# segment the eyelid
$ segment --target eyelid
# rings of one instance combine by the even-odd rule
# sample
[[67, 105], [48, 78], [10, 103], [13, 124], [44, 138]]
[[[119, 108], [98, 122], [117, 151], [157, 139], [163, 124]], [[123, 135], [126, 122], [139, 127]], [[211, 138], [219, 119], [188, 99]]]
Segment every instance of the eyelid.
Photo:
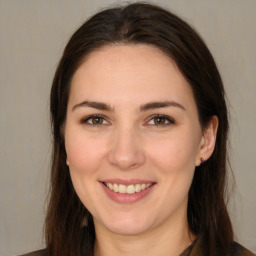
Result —
[[[98, 126], [105, 125], [111, 124], [110, 123], [107, 118], [103, 115], [99, 114], [92, 114], [86, 117], [81, 119], [80, 123], [83, 124], [94, 126]], [[92, 124], [88, 123], [88, 119], [89, 120], [93, 118], [101, 118], [105, 120], [103, 121], [105, 121], [109, 124]]]
[[156, 114], [151, 116], [147, 119], [146, 123], [148, 124], [149, 120], [150, 121], [155, 118], [159, 117], [160, 118], [166, 119], [169, 122], [166, 124], [157, 124], [159, 125], [155, 124], [155, 125], [150, 124], [148, 125], [159, 127], [163, 126], [161, 127], [163, 127], [175, 124], [175, 120], [171, 117], [163, 114]]

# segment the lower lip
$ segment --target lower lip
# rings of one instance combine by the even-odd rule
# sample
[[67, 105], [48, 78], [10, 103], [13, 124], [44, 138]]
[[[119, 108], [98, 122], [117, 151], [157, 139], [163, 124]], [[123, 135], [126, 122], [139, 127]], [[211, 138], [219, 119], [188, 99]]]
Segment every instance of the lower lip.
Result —
[[152, 191], [155, 184], [153, 184], [148, 188], [139, 192], [137, 192], [133, 194], [124, 194], [116, 192], [113, 191], [108, 188], [102, 183], [101, 184], [103, 188], [103, 189], [109, 198], [118, 203], [125, 204], [129, 204], [134, 203], [146, 197]]

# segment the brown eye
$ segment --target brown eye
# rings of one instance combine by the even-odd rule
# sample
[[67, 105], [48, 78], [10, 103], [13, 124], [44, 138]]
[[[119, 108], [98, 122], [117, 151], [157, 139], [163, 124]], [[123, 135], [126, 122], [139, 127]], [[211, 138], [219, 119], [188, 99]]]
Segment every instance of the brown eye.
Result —
[[103, 124], [103, 118], [101, 117], [92, 117], [91, 120], [92, 124]]
[[154, 123], [157, 125], [162, 125], [166, 124], [166, 118], [162, 117], [155, 117], [154, 119]]
[[163, 115], [156, 115], [154, 116], [149, 120], [147, 124], [149, 125], [156, 126], [160, 126], [158, 127], [164, 126], [168, 126], [174, 124], [175, 122], [171, 117]]
[[81, 123], [91, 125], [107, 125], [108, 123], [104, 117], [103, 116], [93, 115], [91, 116], [90, 116], [81, 121]]

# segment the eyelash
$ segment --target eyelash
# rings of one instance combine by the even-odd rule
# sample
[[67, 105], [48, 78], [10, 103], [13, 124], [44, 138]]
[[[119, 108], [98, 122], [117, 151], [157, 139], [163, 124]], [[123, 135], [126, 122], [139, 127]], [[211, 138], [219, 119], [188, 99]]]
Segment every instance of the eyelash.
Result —
[[[148, 117], [147, 123], [149, 126], [164, 127], [169, 126], [175, 124], [175, 120], [170, 117], [165, 115], [157, 114], [155, 115], [154, 115], [149, 118]], [[108, 125], [109, 123], [106, 119], [106, 117], [102, 115], [94, 114], [96, 115], [91, 115], [81, 120], [81, 123], [84, 124], [93, 126], [97, 126]], [[166, 121], [169, 123], [159, 124], [149, 124], [149, 122], [153, 120], [154, 123], [154, 119], [163, 119], [165, 123]], [[94, 124], [89, 122], [90, 119], [94, 119], [92, 118], [97, 118], [101, 120], [103, 122], [107, 122], [107, 124], [102, 123], [98, 124], [96, 123]]]
[[95, 124], [87, 122], [91, 119], [96, 118], [97, 118], [101, 120], [108, 122], [109, 121], [106, 121], [106, 117], [102, 115], [93, 114], [95, 115], [91, 115], [87, 117], [86, 118], [81, 120], [81, 123], [83, 124], [95, 126], [107, 125], [105, 124]]
[[[154, 121], [154, 119], [163, 119], [169, 123], [159, 124], [152, 124], [153, 126], [160, 127], [164, 127], [169, 126], [175, 124], [175, 123], [174, 119], [168, 116], [159, 114], [157, 114], [152, 116], [148, 119], [147, 123], [148, 122], [152, 120]], [[151, 125], [150, 123], [149, 125]]]

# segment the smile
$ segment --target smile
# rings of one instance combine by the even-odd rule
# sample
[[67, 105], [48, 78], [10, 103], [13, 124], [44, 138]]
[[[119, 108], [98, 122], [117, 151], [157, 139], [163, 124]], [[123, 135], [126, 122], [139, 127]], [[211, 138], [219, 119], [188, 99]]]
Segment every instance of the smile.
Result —
[[106, 187], [113, 191], [117, 193], [126, 194], [131, 194], [138, 193], [152, 186], [153, 183], [141, 184], [132, 184], [128, 185], [112, 183], [107, 182], [109, 183], [103, 183]]

